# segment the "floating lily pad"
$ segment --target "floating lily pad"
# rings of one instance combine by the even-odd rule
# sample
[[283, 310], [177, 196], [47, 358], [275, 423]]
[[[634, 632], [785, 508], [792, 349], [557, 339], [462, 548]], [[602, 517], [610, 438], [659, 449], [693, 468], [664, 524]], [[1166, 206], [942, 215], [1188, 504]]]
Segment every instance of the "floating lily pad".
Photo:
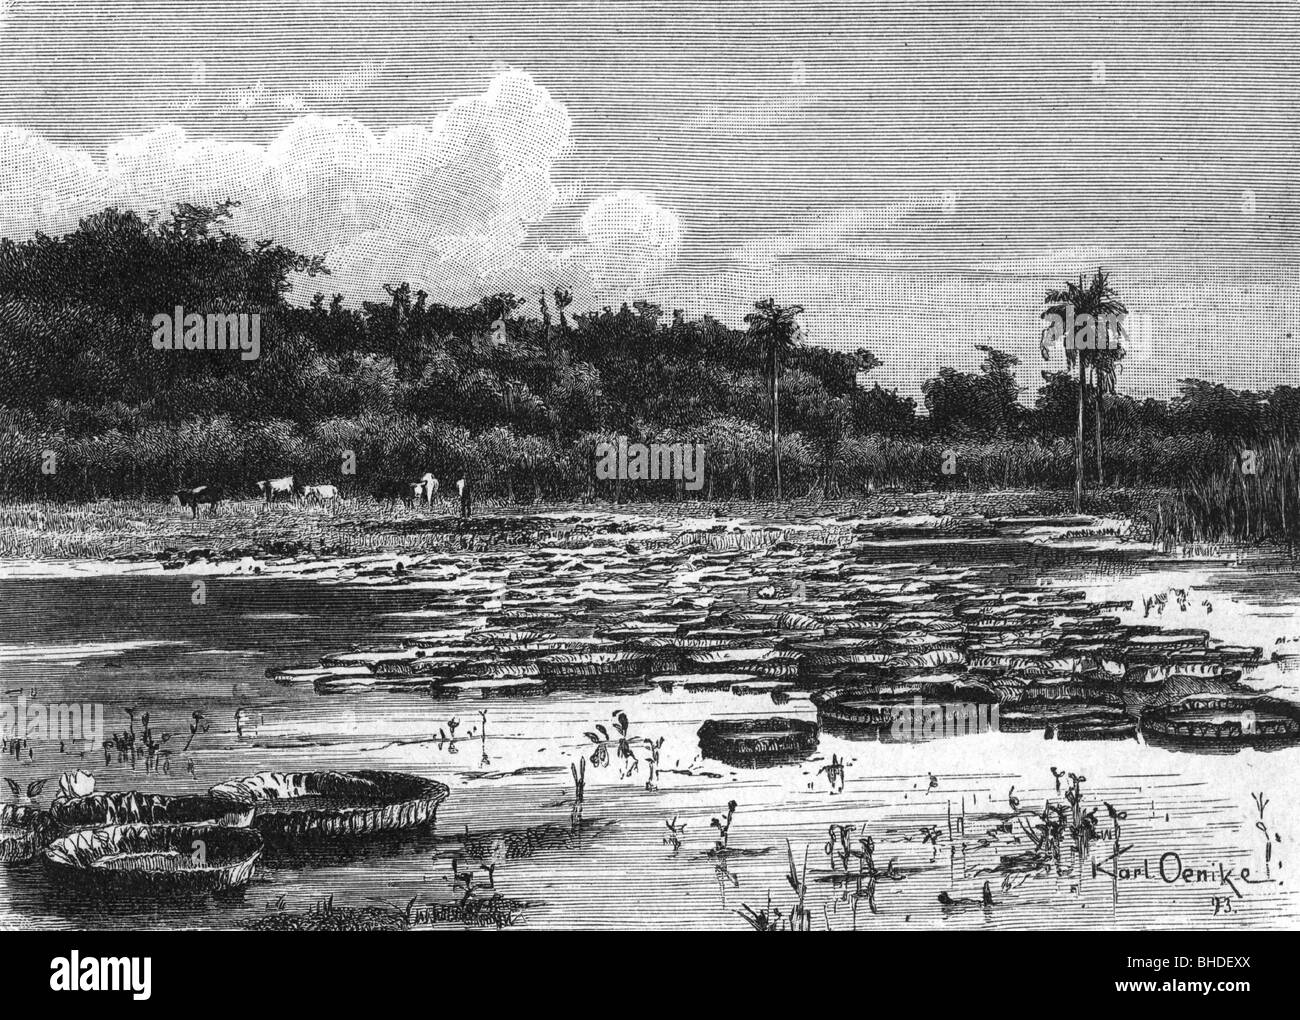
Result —
[[54, 880], [117, 895], [183, 898], [226, 892], [249, 884], [263, 852], [263, 837], [254, 830], [213, 826], [165, 825], [138, 825], [132, 824], [80, 829], [51, 843], [45, 850], [45, 862]]
[[261, 773], [213, 786], [211, 796], [254, 808], [252, 825], [268, 836], [276, 839], [351, 836], [418, 827], [434, 821], [437, 807], [449, 794], [448, 786], [423, 777], [397, 772], [359, 771], [355, 772]]
[[743, 719], [707, 720], [698, 731], [700, 749], [706, 757], [742, 767], [759, 767], [776, 765], [804, 758], [817, 748], [819, 729], [815, 722], [787, 717], [773, 717], [757, 719]]
[[1300, 742], [1300, 705], [1265, 695], [1235, 694], [1204, 694], [1189, 696], [1170, 704], [1149, 709], [1141, 716], [1141, 732], [1148, 742], [1199, 750], [1229, 752], [1245, 747], [1271, 749]]

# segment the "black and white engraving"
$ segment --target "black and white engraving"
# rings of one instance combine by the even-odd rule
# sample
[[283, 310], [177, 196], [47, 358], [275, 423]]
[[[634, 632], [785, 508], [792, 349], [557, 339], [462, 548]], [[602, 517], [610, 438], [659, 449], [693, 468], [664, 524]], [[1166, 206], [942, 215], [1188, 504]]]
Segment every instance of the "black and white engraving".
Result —
[[705, 929], [823, 931], [1051, 929], [1242, 931], [1296, 927], [1300, 892], [1290, 880], [1300, 762], [1300, 387], [1295, 350], [1300, 276], [1296, 5], [842, 3], [226, 2], [3, 0], [0, 25], [0, 930]]

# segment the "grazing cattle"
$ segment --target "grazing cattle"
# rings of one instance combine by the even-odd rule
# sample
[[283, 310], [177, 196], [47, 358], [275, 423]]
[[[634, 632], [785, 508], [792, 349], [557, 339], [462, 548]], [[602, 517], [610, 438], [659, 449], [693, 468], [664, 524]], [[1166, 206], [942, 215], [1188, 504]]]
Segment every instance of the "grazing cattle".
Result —
[[423, 491], [422, 493], [426, 503], [431, 503], [433, 498], [437, 496], [439, 489], [439, 483], [437, 479], [433, 477], [431, 473], [425, 473], [421, 478], [419, 484]]
[[341, 497], [339, 490], [335, 485], [329, 484], [305, 486], [302, 491], [304, 502], [313, 500], [321, 504], [337, 500]]
[[374, 493], [376, 501], [395, 501], [400, 500], [408, 506], [412, 505], [414, 501], [420, 499], [422, 495], [422, 483], [415, 483], [399, 480], [385, 480], [375, 486]]
[[225, 497], [220, 485], [204, 485], [189, 489], [181, 489], [175, 490], [174, 495], [182, 508], [187, 506], [192, 509], [193, 517], [197, 518], [200, 504], [209, 504], [210, 514], [215, 515], [218, 503]]
[[271, 503], [277, 496], [283, 496], [296, 501], [297, 497], [297, 491], [293, 475], [283, 477], [259, 481], [257, 487], [264, 497], [267, 504]]

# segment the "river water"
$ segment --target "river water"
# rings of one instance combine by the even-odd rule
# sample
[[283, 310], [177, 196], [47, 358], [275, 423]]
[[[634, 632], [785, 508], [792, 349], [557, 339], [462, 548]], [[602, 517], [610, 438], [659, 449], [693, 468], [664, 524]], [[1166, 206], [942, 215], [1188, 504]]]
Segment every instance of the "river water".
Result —
[[[1043, 726], [928, 739], [874, 739], [822, 730], [816, 750], [798, 761], [766, 767], [736, 767], [702, 756], [696, 732], [704, 720], [777, 715], [815, 720], [814, 690], [855, 682], [857, 666], [806, 651], [834, 634], [796, 627], [891, 613], [891, 634], [934, 635], [933, 619], [965, 604], [1003, 605], [1015, 593], [1080, 592], [1085, 603], [1135, 602], [1114, 614], [1132, 627], [1209, 631], [1211, 640], [1263, 648], [1262, 663], [1244, 668], [1244, 684], [1296, 698], [1297, 674], [1269, 658], [1299, 636], [1300, 577], [1294, 568], [1154, 559], [1140, 553], [1002, 534], [923, 538], [903, 533], [818, 543], [603, 542], [582, 549], [530, 545], [489, 553], [445, 555], [345, 563], [297, 561], [250, 576], [145, 567], [12, 572], [0, 582], [0, 676], [6, 699], [100, 705], [110, 734], [149, 713], [151, 732], [172, 734], [156, 772], [80, 741], [35, 740], [1, 766], [23, 793], [33, 781], [50, 781], [35, 801], [47, 804], [62, 771], [84, 768], [101, 789], [188, 793], [259, 770], [392, 769], [434, 777], [451, 788], [433, 831], [373, 844], [269, 858], [241, 898], [188, 906], [86, 902], [51, 884], [39, 861], [0, 869], [0, 928], [230, 927], [283, 910], [410, 903], [426, 922], [466, 895], [506, 903], [492, 918], [521, 927], [748, 928], [747, 913], [791, 911], [790, 858], [804, 877], [812, 928], [1294, 928], [1300, 908], [1290, 877], [1300, 748], [1209, 754], [1126, 739], [1046, 739]], [[273, 681], [267, 671], [318, 664], [323, 655], [421, 639], [433, 655], [464, 660], [430, 682], [379, 690]], [[1069, 845], [1055, 864], [1022, 871], [1004, 862], [1029, 848], [1036, 809], [1065, 802], [1072, 773], [1082, 779], [1083, 809], [1097, 811], [1097, 834], [1083, 852]], [[658, 647], [653, 659], [626, 674], [540, 682], [531, 663], [560, 649]], [[872, 838], [878, 870], [873, 909], [827, 845], [837, 824]], [[701, 656], [694, 645], [628, 641], [629, 629], [648, 624], [647, 635], [722, 630], [713, 649], [805, 649], [753, 659]], [[962, 637], [959, 662], [935, 658], [934, 677], [969, 676], [980, 650]], [[619, 755], [613, 726], [625, 714], [634, 760]], [[571, 766], [585, 758], [585, 799], [576, 809]], [[591, 760], [598, 725], [612, 736], [605, 765]], [[653, 783], [644, 742], [662, 739]], [[735, 802], [724, 854], [716, 849], [729, 802]], [[760, 619], [783, 612], [800, 616], [764, 627]], [[1166, 603], [1144, 611], [1142, 599], [1160, 592]], [[189, 738], [195, 711], [207, 726]], [[502, 678], [537, 683], [511, 691]], [[739, 621], [753, 636], [726, 634]]]

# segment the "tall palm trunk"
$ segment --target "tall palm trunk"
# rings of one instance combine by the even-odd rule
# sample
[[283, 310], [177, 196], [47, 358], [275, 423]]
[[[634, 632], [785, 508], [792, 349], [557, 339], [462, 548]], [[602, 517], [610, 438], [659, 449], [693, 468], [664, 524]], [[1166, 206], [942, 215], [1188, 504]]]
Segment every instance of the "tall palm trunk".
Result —
[[1094, 406], [1095, 418], [1094, 423], [1097, 477], [1098, 487], [1104, 487], [1105, 483], [1104, 476], [1102, 438], [1102, 413], [1101, 384], [1099, 377], [1094, 394]]
[[554, 355], [551, 344], [552, 325], [548, 305], [546, 299], [546, 291], [542, 287], [539, 303], [544, 325], [544, 339], [543, 348], [549, 358]]
[[[1112, 328], [1118, 327], [1121, 339], [1124, 333], [1120, 319], [1128, 312], [1109, 283], [1109, 275], [1099, 268], [1089, 281], [1081, 273], [1076, 282], [1067, 282], [1064, 287], [1050, 289], [1045, 296], [1046, 310], [1042, 316], [1050, 321], [1048, 329], [1058, 341], [1063, 341], [1067, 362], [1078, 359], [1078, 411], [1075, 437], [1076, 459], [1075, 510], [1080, 512], [1085, 472], [1084, 431], [1087, 370], [1091, 365], [1097, 389], [1094, 396], [1097, 477], [1099, 485], [1105, 484], [1104, 471], [1102, 386], [1112, 384], [1114, 362], [1123, 357], [1123, 351], [1112, 344]], [[1080, 334], [1074, 325], [1075, 315], [1087, 313], [1104, 333], [1099, 339], [1094, 329], [1087, 343], [1082, 348], [1075, 342]], [[1095, 353], [1098, 338], [1107, 354]], [[1045, 343], [1042, 349], [1044, 358], [1048, 357]]]
[[779, 392], [777, 350], [774, 344], [772, 352], [772, 409], [773, 417], [772, 440], [772, 452], [774, 464], [776, 492], [776, 496], [778, 500], [782, 499], [782, 482], [779, 443]]
[[1081, 510], [1084, 468], [1084, 416], [1085, 394], [1085, 369], [1083, 359], [1080, 355], [1078, 369], [1076, 442], [1076, 473], [1074, 503], [1074, 514], [1079, 514]]

